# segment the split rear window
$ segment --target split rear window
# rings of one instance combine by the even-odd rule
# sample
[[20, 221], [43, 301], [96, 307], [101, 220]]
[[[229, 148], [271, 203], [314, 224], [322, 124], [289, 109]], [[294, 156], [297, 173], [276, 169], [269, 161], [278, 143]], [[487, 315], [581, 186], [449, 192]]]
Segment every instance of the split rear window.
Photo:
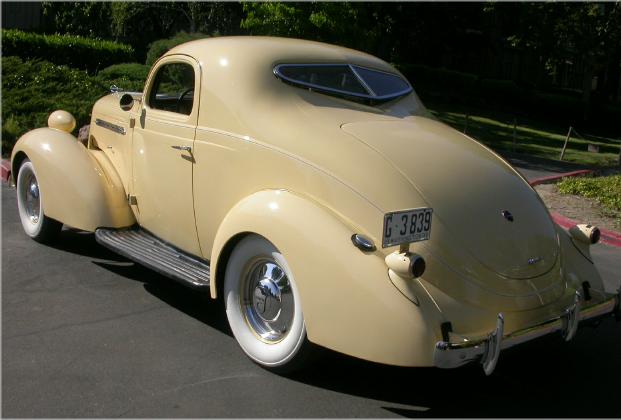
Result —
[[408, 82], [398, 75], [355, 65], [343, 64], [280, 64], [274, 68], [274, 74], [282, 80], [294, 85], [348, 98], [360, 98], [378, 101], [388, 100], [411, 93], [412, 89]]

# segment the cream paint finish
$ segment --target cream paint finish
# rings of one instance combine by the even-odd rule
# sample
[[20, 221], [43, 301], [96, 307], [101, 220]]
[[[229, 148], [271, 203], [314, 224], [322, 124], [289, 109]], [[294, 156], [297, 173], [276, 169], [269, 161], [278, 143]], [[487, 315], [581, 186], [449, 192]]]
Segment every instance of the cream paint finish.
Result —
[[[102, 150], [113, 164], [118, 174], [122, 181], [125, 191], [129, 192], [130, 188], [132, 165], [132, 131], [129, 123], [128, 114], [119, 108], [119, 95], [109, 95], [100, 99], [95, 105], [96, 109], [100, 109], [106, 112], [101, 112], [93, 113], [90, 125], [89, 137], [90, 147]], [[122, 127], [125, 131], [125, 134], [120, 134], [97, 124], [97, 119]]]
[[[241, 201], [227, 215], [216, 237], [213, 249], [220, 251], [229, 238], [239, 233], [251, 231], [268, 238], [286, 258], [291, 270], [304, 276], [304, 281], [296, 280], [302, 299], [302, 307], [309, 339], [335, 350], [368, 360], [403, 366], [432, 366], [433, 343], [439, 340], [439, 315], [423, 290], [420, 297], [421, 305], [415, 306], [393, 286], [387, 276], [387, 268], [379, 252], [366, 254], [351, 245], [351, 229], [327, 209], [305, 197], [281, 190], [268, 190], [252, 194]], [[212, 261], [212, 273], [219, 268]]]
[[36, 169], [41, 193], [43, 207], [46, 215], [73, 227], [93, 232], [97, 227], [125, 227], [136, 223], [133, 215], [128, 207], [122, 183], [112, 165], [101, 151], [92, 151], [87, 149], [71, 134], [53, 129], [41, 128], [30, 131], [20, 138], [12, 151], [12, 173], [15, 178], [18, 172], [18, 162], [25, 157], [31, 160]]
[[[451, 321], [455, 339], [483, 337], [494, 328], [498, 311], [505, 313], [507, 334], [563, 313], [582, 281], [590, 280], [595, 303], [607, 298], [595, 267], [579, 254], [563, 230], [554, 231], [548, 213], [535, 192], [515, 170], [487, 148], [431, 118], [415, 93], [383, 104], [369, 106], [286, 85], [271, 73], [278, 63], [350, 63], [397, 73], [390, 65], [365, 53], [319, 43], [289, 39], [254, 37], [225, 37], [191, 42], [171, 49], [155, 66], [171, 60], [197, 60], [196, 73], [202, 84], [189, 117], [149, 109], [143, 100], [129, 112], [120, 111], [116, 95], [98, 101], [92, 114], [128, 128], [127, 137], [97, 127], [91, 133], [103, 152], [93, 151], [99, 171], [120, 174], [108, 178], [138, 198], [138, 207], [133, 208], [141, 225], [182, 249], [212, 261], [211, 293], [214, 298], [221, 283], [222, 252], [231, 240], [252, 231], [270, 240], [285, 256], [294, 274], [302, 297], [301, 303], [310, 340], [338, 351], [377, 362], [408, 366], [431, 366], [433, 346], [440, 338], [440, 323]], [[430, 241], [410, 244], [409, 249], [425, 258], [428, 267], [421, 279], [403, 279], [389, 272], [383, 258], [399, 247], [381, 248], [384, 212], [429, 206], [435, 210]], [[44, 186], [53, 193], [63, 194], [62, 180], [81, 178], [88, 166], [73, 164], [70, 173], [57, 170], [67, 159], [56, 155], [51, 160], [37, 159], [54, 180]], [[352, 245], [350, 238], [353, 233], [366, 234], [379, 248], [373, 253], [363, 253]], [[44, 135], [36, 130], [19, 141], [15, 149], [34, 150], [44, 144]], [[119, 191], [110, 202], [107, 193], [93, 201], [95, 207], [104, 209], [116, 206], [123, 196]], [[526, 267], [524, 259], [531, 251], [546, 258], [541, 267]], [[54, 214], [63, 222], [80, 217], [75, 209], [64, 207]], [[508, 206], [518, 223], [509, 227], [499, 212]], [[193, 154], [172, 149], [173, 144], [193, 146]], [[93, 216], [107, 222], [108, 212], [94, 210]], [[114, 227], [132, 219], [116, 216]], [[129, 122], [136, 118], [133, 140]], [[101, 222], [82, 224], [87, 230]], [[480, 230], [463, 223], [480, 223]], [[76, 194], [75, 202], [85, 199]]]
[[[201, 255], [195, 224], [192, 188], [192, 182], [194, 155], [192, 150], [188, 151], [174, 149], [173, 146], [193, 148], [199, 105], [199, 95], [195, 95], [191, 115], [185, 115], [151, 108], [148, 103], [148, 90], [142, 102], [142, 113], [135, 126], [133, 134], [133, 185], [138, 204], [138, 218], [140, 225], [159, 237], [192, 254]], [[177, 62], [188, 63], [195, 68], [196, 93], [200, 91], [201, 72], [197, 63], [190, 58], [183, 56], [171, 56], [160, 60], [151, 72], [146, 86], [151, 86], [153, 78], [159, 68], [164, 65]]]

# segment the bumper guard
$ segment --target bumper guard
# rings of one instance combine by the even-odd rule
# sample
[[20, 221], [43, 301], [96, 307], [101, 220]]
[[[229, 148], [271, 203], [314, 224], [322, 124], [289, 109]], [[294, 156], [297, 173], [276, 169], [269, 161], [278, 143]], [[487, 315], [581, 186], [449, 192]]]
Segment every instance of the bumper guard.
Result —
[[486, 375], [490, 375], [495, 369], [501, 350], [526, 342], [545, 335], [560, 331], [565, 341], [570, 341], [575, 335], [580, 321], [597, 317], [611, 313], [619, 320], [621, 319], [621, 289], [616, 296], [597, 304], [581, 308], [581, 295], [577, 291], [573, 303], [566, 309], [564, 314], [534, 326], [508, 334], [504, 336], [504, 317], [502, 313], [498, 314], [495, 330], [488, 334], [487, 338], [457, 343], [453, 343], [445, 341], [440, 341], [436, 344], [433, 357], [435, 366], [442, 368], [455, 368], [476, 361], [481, 363]]

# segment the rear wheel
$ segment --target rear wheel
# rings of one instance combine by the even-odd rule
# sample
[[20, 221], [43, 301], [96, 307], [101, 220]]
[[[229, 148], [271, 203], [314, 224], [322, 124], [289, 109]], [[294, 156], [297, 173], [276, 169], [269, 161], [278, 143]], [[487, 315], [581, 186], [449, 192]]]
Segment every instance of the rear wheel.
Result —
[[45, 215], [41, 197], [41, 193], [34, 166], [30, 160], [26, 159], [22, 164], [19, 170], [16, 184], [18, 208], [22, 226], [26, 234], [35, 240], [42, 243], [49, 243], [54, 241], [58, 236], [62, 227], [62, 223], [50, 218]]
[[300, 368], [308, 358], [311, 346], [307, 339], [300, 298], [294, 278], [283, 255], [267, 240], [257, 235], [250, 235], [243, 239], [233, 251], [227, 264], [224, 287], [224, 292], [227, 317], [234, 335], [244, 352], [254, 361], [264, 367], [279, 371], [286, 372]]

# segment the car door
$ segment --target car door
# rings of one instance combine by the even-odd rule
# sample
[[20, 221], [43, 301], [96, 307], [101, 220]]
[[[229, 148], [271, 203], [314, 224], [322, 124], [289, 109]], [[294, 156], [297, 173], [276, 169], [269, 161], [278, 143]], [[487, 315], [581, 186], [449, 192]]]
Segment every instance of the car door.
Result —
[[143, 97], [141, 114], [134, 127], [133, 155], [133, 189], [136, 199], [130, 198], [130, 202], [135, 205], [137, 217], [140, 225], [155, 235], [185, 251], [197, 255], [201, 254], [195, 225], [192, 186], [194, 159], [192, 151], [196, 131], [201, 74], [199, 64], [190, 57], [181, 55], [171, 55], [159, 61], [150, 74]]

